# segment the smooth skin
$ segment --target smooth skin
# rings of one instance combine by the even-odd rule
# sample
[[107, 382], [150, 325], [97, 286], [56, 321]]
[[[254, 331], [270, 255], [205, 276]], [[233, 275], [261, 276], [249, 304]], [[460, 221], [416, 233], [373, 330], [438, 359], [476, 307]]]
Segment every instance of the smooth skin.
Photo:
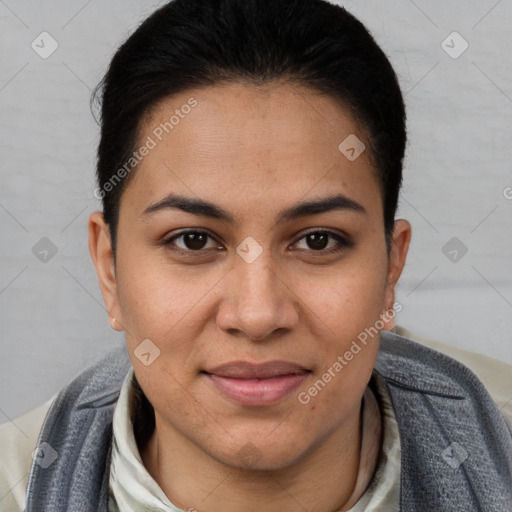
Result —
[[[141, 161], [121, 197], [115, 264], [108, 229], [99, 211], [89, 218], [90, 249], [113, 328], [125, 331], [127, 347], [139, 384], [155, 409], [156, 429], [147, 446], [141, 448], [143, 463], [174, 505], [186, 510], [193, 507], [202, 512], [298, 511], [330, 512], [350, 508], [365, 489], [354, 490], [359, 468], [360, 420], [362, 397], [373, 370], [380, 342], [377, 335], [306, 405], [297, 400], [298, 392], [308, 390], [365, 329], [372, 326], [393, 308], [395, 287], [404, 266], [411, 235], [411, 226], [405, 219], [396, 221], [389, 255], [386, 247], [381, 192], [368, 148], [354, 162], [346, 158], [337, 147], [348, 135], [354, 134], [370, 148], [364, 130], [337, 101], [304, 87], [287, 83], [258, 86], [240, 83], [228, 83], [185, 92], [161, 101], [141, 126], [140, 143], [193, 96], [199, 104]], [[202, 371], [231, 361], [243, 360], [255, 363], [277, 359], [297, 363], [312, 371], [302, 385], [277, 403], [262, 407], [243, 406], [221, 394]], [[145, 211], [171, 194], [207, 201], [231, 214], [232, 221], [166, 207]], [[364, 209], [338, 208], [279, 221], [281, 211], [300, 204], [341, 194]], [[160, 349], [160, 356], [146, 367], [133, 352], [147, 338]], [[250, 264], [235, 251], [247, 237], [253, 237], [263, 252]], [[208, 236], [190, 239], [172, 236], [199, 229], [208, 231]], [[367, 482], [375, 469], [379, 447], [372, 446]], [[388, 316], [383, 329], [391, 329], [395, 323]]]

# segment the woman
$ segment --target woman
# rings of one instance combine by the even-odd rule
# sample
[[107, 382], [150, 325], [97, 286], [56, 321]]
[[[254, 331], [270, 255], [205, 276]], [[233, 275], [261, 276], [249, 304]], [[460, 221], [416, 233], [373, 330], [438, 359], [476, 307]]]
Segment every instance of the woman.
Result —
[[394, 291], [405, 262], [411, 235], [409, 222], [395, 219], [406, 137], [404, 104], [396, 76], [387, 59], [363, 25], [343, 9], [319, 0], [175, 0], [153, 13], [118, 50], [101, 85], [102, 112], [96, 192], [104, 208], [89, 218], [89, 244], [112, 328], [125, 332], [127, 350], [117, 351], [80, 376], [53, 401], [41, 429], [24, 502], [25, 510], [153, 510], [242, 511], [505, 510], [512, 505], [512, 437], [503, 416], [482, 383], [462, 363], [391, 332], [397, 308]]

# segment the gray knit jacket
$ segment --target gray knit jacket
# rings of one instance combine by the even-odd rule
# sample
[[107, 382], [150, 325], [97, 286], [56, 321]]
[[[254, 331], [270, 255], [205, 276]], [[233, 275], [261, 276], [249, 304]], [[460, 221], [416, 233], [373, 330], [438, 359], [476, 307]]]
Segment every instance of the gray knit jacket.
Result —
[[[389, 331], [383, 331], [375, 371], [385, 379], [391, 398], [399, 429], [401, 450], [400, 512], [512, 512], [512, 437], [499, 410], [483, 385], [467, 367], [447, 356]], [[80, 375], [59, 394], [52, 404], [40, 433], [38, 444], [49, 443], [59, 454], [57, 460], [48, 467], [33, 462], [30, 473], [25, 512], [107, 512], [113, 414], [122, 384], [131, 364], [123, 346], [113, 351], [98, 363]]]

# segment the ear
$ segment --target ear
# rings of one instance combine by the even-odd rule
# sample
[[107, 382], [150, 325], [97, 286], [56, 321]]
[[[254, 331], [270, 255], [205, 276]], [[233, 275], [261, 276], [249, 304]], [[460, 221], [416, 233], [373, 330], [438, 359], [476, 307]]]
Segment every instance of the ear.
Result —
[[95, 266], [103, 298], [110, 320], [112, 328], [118, 331], [122, 331], [122, 318], [119, 303], [114, 259], [108, 223], [106, 224], [102, 213], [98, 211], [91, 214], [88, 221], [89, 243], [89, 248], [91, 257]]
[[384, 330], [391, 330], [395, 325], [395, 314], [394, 310], [395, 298], [395, 288], [405, 264], [412, 233], [411, 225], [408, 221], [401, 219], [395, 222], [390, 250], [388, 268], [386, 290], [385, 300], [386, 310], [382, 318], [385, 325]]

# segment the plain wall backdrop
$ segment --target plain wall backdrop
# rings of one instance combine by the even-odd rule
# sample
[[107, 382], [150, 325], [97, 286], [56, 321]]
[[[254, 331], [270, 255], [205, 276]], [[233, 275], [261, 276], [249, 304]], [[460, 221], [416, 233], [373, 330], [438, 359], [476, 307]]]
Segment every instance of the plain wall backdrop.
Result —
[[[33, 0], [0, 0], [0, 144], [1, 148], [0, 209], [1, 248], [0, 265], [0, 423], [10, 420], [49, 399], [79, 372], [124, 340], [123, 335], [111, 330], [88, 249], [86, 222], [89, 214], [101, 206], [93, 195], [95, 159], [99, 130], [88, 107], [91, 91], [101, 78], [117, 46], [162, 2], [133, 0], [94, 0], [37, 2]], [[408, 261], [398, 288], [397, 300], [404, 306], [396, 321], [417, 333], [512, 363], [512, 65], [512, 0], [477, 0], [356, 0], [341, 3], [369, 28], [397, 70], [407, 106], [409, 138], [399, 216], [412, 222], [413, 236]]]

